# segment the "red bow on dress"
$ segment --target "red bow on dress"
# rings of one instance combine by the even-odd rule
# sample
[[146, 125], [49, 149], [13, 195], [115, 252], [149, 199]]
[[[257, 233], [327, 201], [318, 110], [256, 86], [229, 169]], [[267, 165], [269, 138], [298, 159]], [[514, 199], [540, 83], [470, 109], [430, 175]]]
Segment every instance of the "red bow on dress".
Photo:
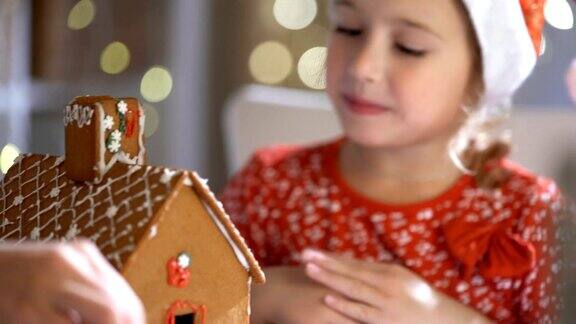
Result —
[[532, 244], [524, 240], [518, 235], [510, 231], [509, 221], [504, 221], [497, 223], [492, 223], [489, 219], [476, 222], [469, 222], [463, 217], [457, 217], [446, 223], [443, 228], [449, 251], [463, 264], [466, 278], [470, 278], [476, 269], [486, 278], [503, 277], [518, 277], [523, 275], [535, 266], [535, 250]]

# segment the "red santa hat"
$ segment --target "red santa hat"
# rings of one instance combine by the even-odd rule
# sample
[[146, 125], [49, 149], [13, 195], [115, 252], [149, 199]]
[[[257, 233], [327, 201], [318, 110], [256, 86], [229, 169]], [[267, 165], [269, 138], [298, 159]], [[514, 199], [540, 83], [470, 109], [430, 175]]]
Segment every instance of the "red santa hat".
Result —
[[470, 15], [482, 53], [484, 87], [485, 89], [482, 105], [489, 110], [508, 103], [512, 95], [528, 77], [534, 68], [539, 54], [542, 40], [542, 32], [544, 25], [544, 6], [545, 0], [462, 0]]

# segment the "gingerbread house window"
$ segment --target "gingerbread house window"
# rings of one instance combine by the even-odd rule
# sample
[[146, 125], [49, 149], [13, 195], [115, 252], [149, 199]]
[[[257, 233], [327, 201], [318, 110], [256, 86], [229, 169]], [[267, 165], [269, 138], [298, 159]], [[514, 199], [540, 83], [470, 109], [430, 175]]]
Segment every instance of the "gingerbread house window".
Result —
[[174, 324], [193, 324], [195, 319], [195, 313], [185, 313], [187, 314], [175, 315], [174, 318]]
[[169, 309], [166, 315], [166, 324], [192, 324], [199, 323], [204, 324], [206, 321], [206, 305], [197, 305], [189, 302], [180, 300], [173, 303]]

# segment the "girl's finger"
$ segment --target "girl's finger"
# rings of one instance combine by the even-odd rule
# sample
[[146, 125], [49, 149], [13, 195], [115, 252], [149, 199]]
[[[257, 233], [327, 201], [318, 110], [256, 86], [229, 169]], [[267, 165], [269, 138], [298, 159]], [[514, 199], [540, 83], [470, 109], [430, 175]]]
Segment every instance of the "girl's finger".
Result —
[[[354, 278], [361, 281], [370, 286], [379, 286], [382, 275], [386, 268], [376, 263], [371, 263], [333, 254], [308, 249], [303, 252], [302, 257], [303, 261], [309, 263], [313, 263], [327, 270], [340, 275]], [[379, 271], [375, 271], [376, 267]]]
[[366, 284], [362, 281], [325, 270], [313, 263], [306, 264], [306, 272], [309, 277], [331, 289], [340, 293], [349, 298], [374, 306], [380, 305], [384, 295], [374, 287]]
[[324, 299], [325, 304], [332, 309], [350, 318], [363, 323], [384, 323], [384, 320], [382, 311], [370, 306], [345, 299], [341, 298], [331, 295], [327, 295]]

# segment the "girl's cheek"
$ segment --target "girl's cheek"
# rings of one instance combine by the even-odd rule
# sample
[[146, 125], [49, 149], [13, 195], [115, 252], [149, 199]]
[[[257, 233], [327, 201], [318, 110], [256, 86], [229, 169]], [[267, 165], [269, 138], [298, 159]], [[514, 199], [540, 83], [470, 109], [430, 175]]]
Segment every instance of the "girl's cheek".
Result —
[[338, 45], [330, 47], [328, 54], [326, 64], [328, 83], [333, 83], [340, 79], [344, 77], [345, 72], [348, 68], [348, 65], [350, 61], [347, 57], [345, 51], [341, 49]]

